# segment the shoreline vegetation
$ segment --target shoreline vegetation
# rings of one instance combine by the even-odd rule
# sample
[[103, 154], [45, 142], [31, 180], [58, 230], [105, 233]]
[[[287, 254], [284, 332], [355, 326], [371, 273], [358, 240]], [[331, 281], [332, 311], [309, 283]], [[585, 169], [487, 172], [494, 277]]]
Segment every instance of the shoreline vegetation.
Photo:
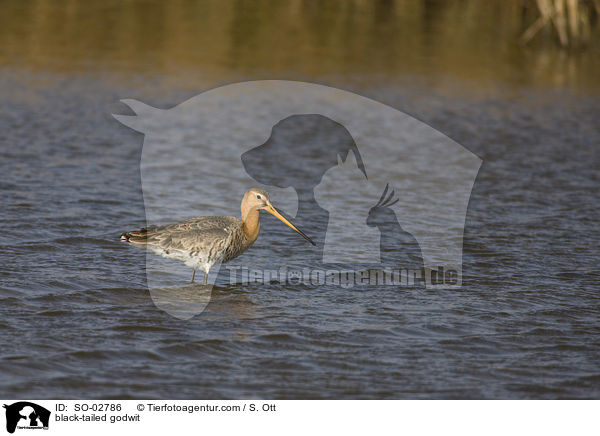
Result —
[[8, 1], [3, 4], [3, 12], [0, 16], [0, 69], [65, 74], [97, 72], [110, 74], [127, 80], [139, 73], [159, 78], [176, 78], [177, 85], [197, 87], [198, 81], [217, 83], [264, 78], [267, 71], [271, 77], [301, 80], [325, 80], [329, 77], [384, 77], [388, 83], [400, 78], [426, 78], [440, 88], [452, 92], [451, 80], [480, 85], [482, 92], [498, 83], [549, 88], [568, 87], [585, 93], [596, 92], [600, 86], [597, 78], [600, 67], [600, 0], [326, 0], [319, 2], [306, 0], [229, 2], [220, 0], [124, 1], [119, 0], [55, 1], [51, 0]]
[[528, 0], [523, 3], [523, 9], [524, 15], [539, 14], [535, 20], [523, 33], [520, 39], [521, 43], [528, 44], [534, 37], [547, 38], [552, 38], [564, 48], [571, 47], [582, 47], [590, 43], [592, 35], [592, 29], [596, 24], [600, 15], [600, 0]]

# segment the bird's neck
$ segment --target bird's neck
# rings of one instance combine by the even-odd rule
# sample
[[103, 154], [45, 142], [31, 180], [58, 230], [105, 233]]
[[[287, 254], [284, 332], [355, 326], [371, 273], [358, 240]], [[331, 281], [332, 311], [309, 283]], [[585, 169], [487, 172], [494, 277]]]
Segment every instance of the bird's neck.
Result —
[[259, 234], [260, 228], [259, 215], [259, 211], [254, 209], [249, 210], [242, 210], [243, 231], [247, 238], [251, 241], [255, 241]]

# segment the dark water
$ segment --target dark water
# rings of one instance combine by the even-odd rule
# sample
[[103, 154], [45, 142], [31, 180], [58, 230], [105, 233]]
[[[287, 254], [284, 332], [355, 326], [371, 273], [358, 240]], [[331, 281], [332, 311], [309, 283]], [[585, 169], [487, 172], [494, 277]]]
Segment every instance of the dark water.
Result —
[[[191, 66], [173, 55], [182, 71], [158, 68], [133, 49], [114, 57], [110, 41], [95, 47], [88, 59], [77, 58], [81, 41], [53, 60], [7, 43], [0, 71], [0, 179], [2, 212], [0, 218], [0, 396], [11, 398], [107, 398], [600, 398], [600, 276], [597, 265], [599, 257], [600, 103], [590, 75], [595, 61], [580, 57], [565, 81], [557, 80], [557, 69], [534, 72], [507, 54], [500, 73], [491, 64], [492, 54], [478, 67], [478, 78], [470, 79], [464, 63], [445, 75], [434, 56], [407, 58], [407, 67], [385, 64], [387, 26], [379, 33], [362, 28], [380, 62], [374, 72], [363, 69], [359, 56], [351, 61], [343, 53], [316, 67], [287, 71], [281, 64], [282, 51], [271, 57], [253, 45], [260, 36], [208, 57], [205, 64], [191, 56]], [[145, 253], [118, 242], [119, 231], [143, 226], [145, 219], [139, 170], [142, 136], [118, 124], [109, 114], [127, 111], [117, 100], [132, 96], [166, 108], [216, 85], [241, 78], [301, 78], [352, 90], [404, 110], [449, 136], [484, 159], [469, 205], [465, 229], [463, 287], [455, 290], [381, 287], [363, 288], [284, 286], [218, 286], [205, 312], [187, 321], [172, 317], [155, 307], [146, 286]], [[315, 50], [330, 50], [307, 38], [297, 56], [311, 64]], [[431, 27], [416, 33], [443, 39], [443, 23], [434, 19]], [[29, 43], [61, 22], [60, 13], [34, 32]], [[360, 24], [361, 10], [346, 12]], [[255, 249], [269, 256], [260, 238]], [[261, 55], [264, 67], [257, 66], [253, 53]], [[324, 12], [326, 23], [338, 15]], [[563, 56], [549, 50], [548, 59]], [[342, 42], [324, 39], [335, 48]]]

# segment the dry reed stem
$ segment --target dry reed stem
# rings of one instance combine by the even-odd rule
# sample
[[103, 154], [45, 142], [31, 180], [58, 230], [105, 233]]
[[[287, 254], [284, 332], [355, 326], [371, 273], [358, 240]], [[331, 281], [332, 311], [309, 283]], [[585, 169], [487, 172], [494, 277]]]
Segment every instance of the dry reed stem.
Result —
[[600, 16], [600, 0], [592, 0], [592, 3], [585, 3], [580, 0], [536, 0], [536, 4], [540, 15], [526, 30], [520, 38], [520, 42], [524, 44], [528, 43], [538, 32], [551, 22], [556, 30], [561, 47], [565, 47], [589, 39], [591, 29], [590, 12], [595, 9], [596, 13]]

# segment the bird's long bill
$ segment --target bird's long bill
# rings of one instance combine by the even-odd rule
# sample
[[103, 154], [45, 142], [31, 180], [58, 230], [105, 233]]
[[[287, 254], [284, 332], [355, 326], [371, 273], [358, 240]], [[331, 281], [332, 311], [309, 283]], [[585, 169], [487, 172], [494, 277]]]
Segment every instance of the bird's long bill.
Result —
[[270, 213], [276, 217], [303, 237], [314, 246], [316, 246], [316, 244], [305, 234], [291, 223], [278, 212], [273, 206], [270, 204], [262, 209]]

